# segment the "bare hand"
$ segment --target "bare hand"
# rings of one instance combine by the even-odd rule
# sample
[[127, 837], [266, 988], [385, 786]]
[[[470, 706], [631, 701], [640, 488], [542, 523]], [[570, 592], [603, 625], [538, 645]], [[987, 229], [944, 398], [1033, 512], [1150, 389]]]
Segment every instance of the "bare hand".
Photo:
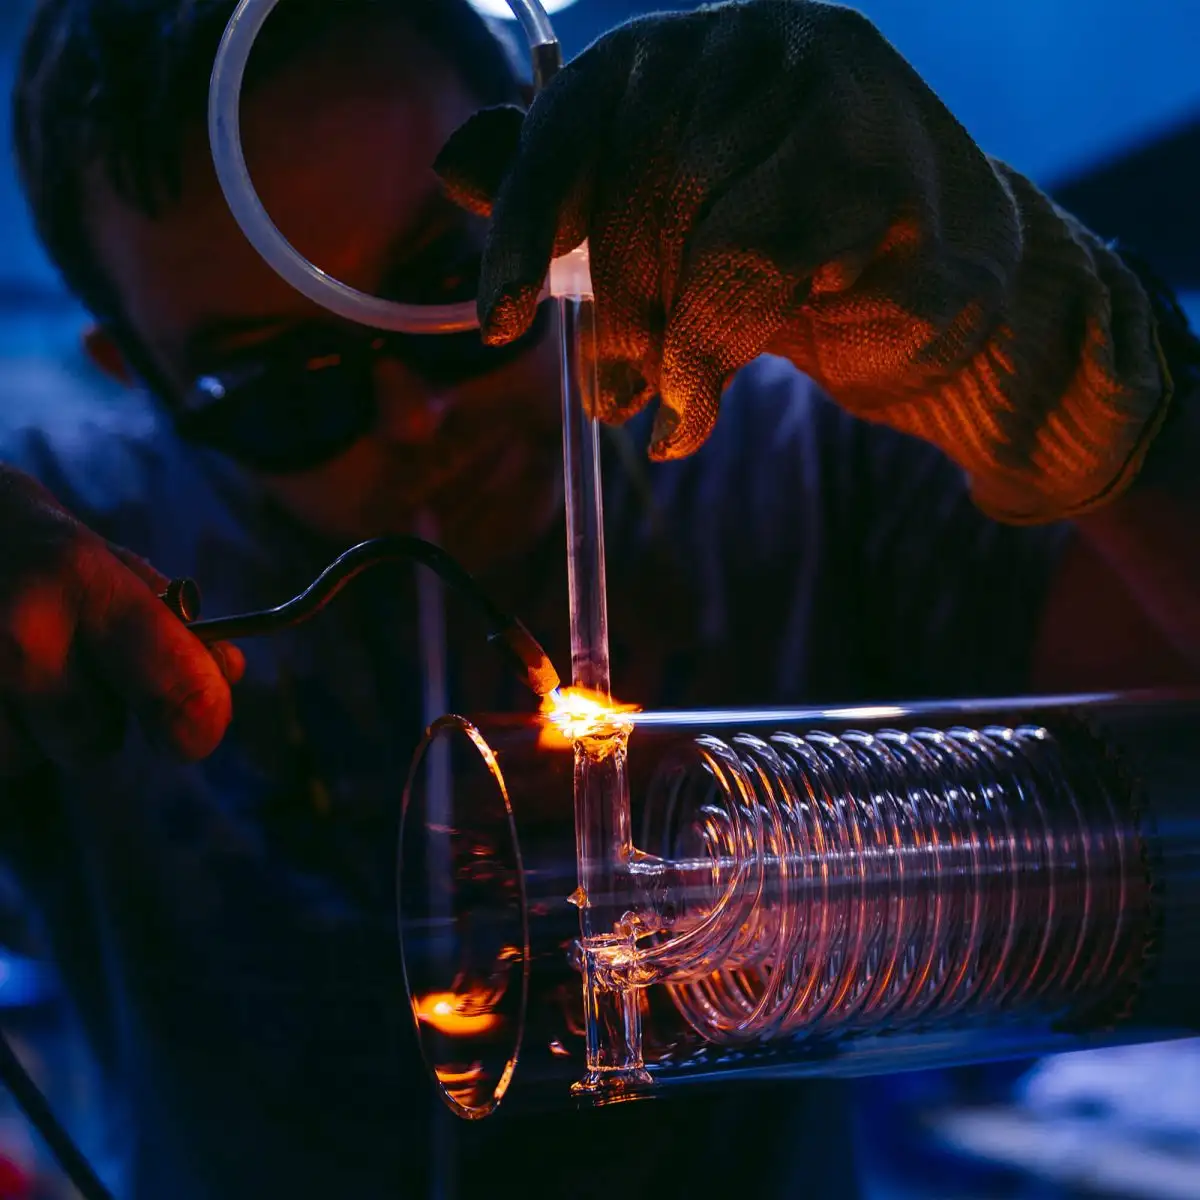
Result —
[[129, 715], [137, 719], [150, 739], [191, 762], [214, 751], [231, 720], [231, 684], [241, 677], [245, 661], [233, 646], [205, 647], [158, 598], [168, 580], [131, 552], [110, 545], [66, 512], [44, 488], [23, 473], [0, 465], [0, 776], [14, 776], [46, 761], [76, 768], [120, 747]]

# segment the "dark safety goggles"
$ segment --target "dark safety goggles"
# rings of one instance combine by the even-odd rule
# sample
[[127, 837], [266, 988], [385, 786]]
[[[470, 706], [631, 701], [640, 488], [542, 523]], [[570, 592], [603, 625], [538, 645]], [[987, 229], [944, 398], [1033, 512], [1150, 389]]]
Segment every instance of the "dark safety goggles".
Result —
[[269, 474], [291, 474], [313, 469], [334, 459], [374, 428], [379, 411], [375, 367], [381, 357], [401, 362], [432, 389], [446, 388], [495, 371], [537, 343], [546, 331], [552, 306], [543, 303], [528, 334], [504, 347], [486, 347], [477, 329], [459, 333], [411, 335], [349, 326], [323, 326], [297, 329], [235, 359], [225, 368], [202, 376], [171, 408], [178, 432], [187, 441], [214, 449], [254, 470]]

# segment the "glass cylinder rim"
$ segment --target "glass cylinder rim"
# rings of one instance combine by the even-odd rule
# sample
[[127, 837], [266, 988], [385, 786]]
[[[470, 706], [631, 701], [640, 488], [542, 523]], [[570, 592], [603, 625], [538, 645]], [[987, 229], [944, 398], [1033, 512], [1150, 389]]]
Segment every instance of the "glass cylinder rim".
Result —
[[[522, 1049], [529, 998], [530, 974], [530, 931], [525, 869], [509, 791], [494, 752], [476, 725], [468, 718], [454, 714], [445, 714], [431, 723], [417, 746], [404, 788], [398, 834], [396, 867], [397, 925], [402, 974], [422, 1060], [438, 1094], [453, 1113], [469, 1120], [479, 1120], [490, 1116], [502, 1103], [514, 1076]], [[521, 975], [516, 1029], [508, 1059], [486, 1101], [479, 1104], [465, 1104], [448, 1086], [428, 1052], [422, 1014], [418, 1010], [418, 993], [414, 988], [406, 945], [404, 907], [400, 900], [404, 890], [404, 851], [414, 784], [424, 769], [428, 752], [442, 737], [464, 735], [496, 785], [496, 795], [503, 807], [504, 821], [514, 862], [521, 934]]]

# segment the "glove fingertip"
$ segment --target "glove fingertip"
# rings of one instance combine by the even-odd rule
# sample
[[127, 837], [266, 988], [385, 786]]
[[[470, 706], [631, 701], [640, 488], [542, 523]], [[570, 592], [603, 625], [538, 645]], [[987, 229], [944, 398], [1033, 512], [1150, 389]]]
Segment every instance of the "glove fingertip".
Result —
[[694, 397], [684, 406], [663, 401], [657, 413], [652, 430], [648, 453], [651, 461], [664, 462], [685, 458], [696, 452], [708, 439], [716, 424], [719, 399], [715, 396]]
[[652, 428], [648, 453], [652, 461], [663, 462], [684, 456], [678, 451], [679, 432], [681, 421], [680, 413], [663, 405], [658, 410]]
[[640, 413], [654, 396], [653, 388], [645, 376], [634, 364], [624, 359], [601, 361], [598, 370], [598, 393], [595, 398], [594, 411], [587, 415], [611, 425], [621, 425]]
[[483, 341], [490, 346], [503, 346], [524, 335], [529, 329], [536, 314], [538, 298], [542, 288], [535, 284], [512, 283], [501, 286], [487, 303], [481, 304], [479, 315]]

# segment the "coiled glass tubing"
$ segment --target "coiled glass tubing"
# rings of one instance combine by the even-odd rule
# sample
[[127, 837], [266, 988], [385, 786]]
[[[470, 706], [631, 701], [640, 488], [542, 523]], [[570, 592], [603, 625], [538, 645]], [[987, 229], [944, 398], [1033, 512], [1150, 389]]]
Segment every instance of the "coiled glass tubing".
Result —
[[673, 999], [690, 1027], [708, 1042], [727, 1043], [791, 1036], [834, 1036], [857, 1030], [893, 1031], [967, 1014], [979, 1018], [1035, 1009], [1049, 1014], [1115, 1004], [1146, 950], [1149, 884], [1135, 812], [1095, 762], [1072, 761], [1070, 747], [1042, 726], [934, 729], [699, 738], [692, 758], [678, 761], [653, 783], [648, 798], [659, 829], [650, 849], [685, 873], [705, 875], [707, 887], [680, 889], [709, 911], [727, 894], [724, 928], [693, 957], [671, 952], [668, 936], [661, 956]]
[[[1200, 1028], [1192, 980], [1200, 969], [1200, 807], [1194, 782], [1200, 762], [1200, 700], [1176, 697], [1094, 697], [778, 713], [646, 713], [633, 716], [627, 762], [638, 840], [613, 875], [637, 948], [605, 986], [636, 991], [647, 1079], [625, 1092], [747, 1077], [876, 1072], [1185, 1034]], [[448, 717], [435, 724], [426, 743], [451, 745], [450, 821], [437, 836], [425, 829], [419, 752], [405, 802], [400, 855], [400, 919], [406, 973], [424, 1051], [450, 1105], [465, 1116], [485, 1115], [509, 1090], [564, 1101], [584, 1071], [576, 913], [571, 755], [537, 719]], [[430, 880], [426, 845], [434, 835], [451, 842], [449, 872]], [[427, 998], [488, 1019], [474, 1024], [430, 1021]], [[422, 898], [429, 887], [445, 901], [437, 918]]]

